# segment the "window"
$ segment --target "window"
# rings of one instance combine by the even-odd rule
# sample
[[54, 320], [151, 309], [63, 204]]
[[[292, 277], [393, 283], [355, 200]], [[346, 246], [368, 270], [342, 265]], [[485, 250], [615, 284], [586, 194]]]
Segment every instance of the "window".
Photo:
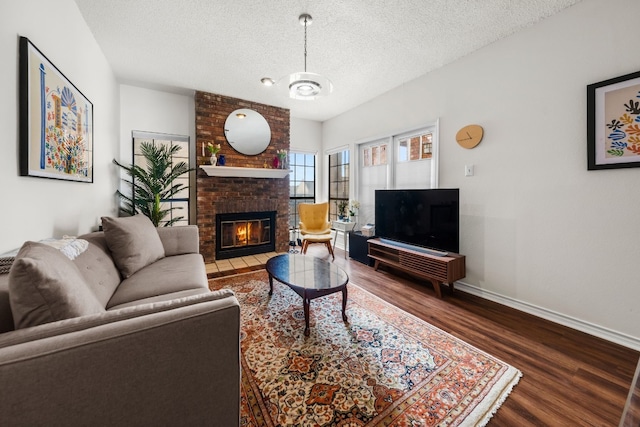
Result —
[[398, 140], [398, 161], [401, 162], [412, 161], [424, 159], [429, 159], [432, 157], [433, 143], [433, 134], [430, 132], [414, 135], [410, 137], [402, 138]]
[[329, 155], [329, 199], [330, 221], [338, 220], [338, 205], [342, 203], [349, 203], [349, 179], [350, 161], [349, 150], [345, 150]]
[[402, 133], [386, 135], [379, 138], [357, 144], [358, 162], [354, 162], [355, 185], [354, 190], [360, 205], [358, 212], [358, 224], [375, 223], [375, 190], [382, 189], [405, 189], [438, 188], [438, 130], [439, 122], [435, 121], [420, 128], [408, 130]]
[[[180, 162], [184, 162], [189, 166], [189, 136], [184, 136], [141, 132], [133, 131], [133, 164], [146, 169], [146, 159], [142, 155], [140, 149], [140, 145], [144, 142], [156, 144], [176, 145], [181, 148], [172, 156], [172, 164]], [[177, 208], [169, 212], [169, 213], [163, 220], [168, 221], [176, 217], [184, 217], [172, 225], [189, 225], [189, 172], [175, 179], [174, 184], [182, 183], [184, 187], [180, 192], [175, 194], [173, 198], [162, 200], [161, 209]], [[161, 225], [165, 224], [161, 221]]]
[[315, 154], [302, 153], [293, 151], [289, 153], [290, 185], [289, 218], [289, 225], [290, 229], [297, 229], [299, 223], [298, 204], [303, 203], [315, 203]]
[[432, 125], [402, 134], [393, 136], [393, 144], [397, 158], [393, 170], [390, 188], [438, 188], [437, 146], [438, 124], [437, 122]]

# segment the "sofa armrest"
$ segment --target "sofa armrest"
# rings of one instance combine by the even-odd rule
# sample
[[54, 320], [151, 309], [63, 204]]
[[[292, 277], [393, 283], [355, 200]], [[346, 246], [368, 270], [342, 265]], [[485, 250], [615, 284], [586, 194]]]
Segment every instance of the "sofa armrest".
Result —
[[[6, 425], [92, 425], [98, 420], [105, 425], [202, 425], [214, 423], [218, 425], [238, 425], [240, 405], [240, 311], [237, 299], [228, 292], [201, 295], [165, 303], [144, 305], [57, 323], [22, 330], [22, 338], [0, 348], [0, 384], [4, 385], [0, 398], [0, 414]], [[46, 332], [35, 330], [48, 325]]]
[[165, 251], [165, 256], [177, 255], [191, 253], [199, 253], [199, 233], [197, 225], [189, 225], [187, 226], [163, 227], [158, 227], [157, 229]]

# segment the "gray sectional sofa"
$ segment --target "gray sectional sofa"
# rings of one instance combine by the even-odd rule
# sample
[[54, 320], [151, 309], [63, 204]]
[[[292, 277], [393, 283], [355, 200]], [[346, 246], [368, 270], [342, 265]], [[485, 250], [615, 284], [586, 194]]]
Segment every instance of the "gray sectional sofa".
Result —
[[144, 216], [125, 218], [103, 218], [104, 232], [95, 232], [74, 238], [75, 252], [72, 260], [62, 249], [44, 243], [28, 242], [21, 248], [9, 272], [0, 276], [0, 422], [2, 426], [22, 425], [79, 425], [213, 425], [230, 426], [239, 425], [240, 391], [240, 308], [232, 290], [209, 292], [203, 259], [199, 252], [198, 231], [196, 226], [156, 228]]

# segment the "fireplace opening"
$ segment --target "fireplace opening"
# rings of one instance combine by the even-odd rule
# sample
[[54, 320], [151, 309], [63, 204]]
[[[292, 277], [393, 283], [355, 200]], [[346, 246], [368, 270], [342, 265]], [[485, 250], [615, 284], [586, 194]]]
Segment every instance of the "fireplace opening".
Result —
[[267, 211], [265, 212], [252, 212], [217, 214], [216, 217], [216, 259], [225, 259], [268, 252], [275, 251], [275, 225], [276, 211]]

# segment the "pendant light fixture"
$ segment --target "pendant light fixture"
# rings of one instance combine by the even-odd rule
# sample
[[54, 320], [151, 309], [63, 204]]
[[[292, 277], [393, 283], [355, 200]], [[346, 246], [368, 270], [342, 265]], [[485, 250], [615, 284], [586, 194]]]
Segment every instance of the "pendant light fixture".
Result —
[[[307, 72], [307, 28], [312, 22], [312, 16], [306, 13], [299, 16], [299, 23], [304, 26], [304, 71], [300, 72], [294, 73], [282, 79], [282, 82], [287, 84], [290, 98], [304, 100], [313, 100], [319, 97], [328, 95], [333, 91], [333, 85], [329, 79], [319, 74]], [[260, 79], [264, 85], [270, 86], [275, 83], [273, 79], [269, 78]]]

